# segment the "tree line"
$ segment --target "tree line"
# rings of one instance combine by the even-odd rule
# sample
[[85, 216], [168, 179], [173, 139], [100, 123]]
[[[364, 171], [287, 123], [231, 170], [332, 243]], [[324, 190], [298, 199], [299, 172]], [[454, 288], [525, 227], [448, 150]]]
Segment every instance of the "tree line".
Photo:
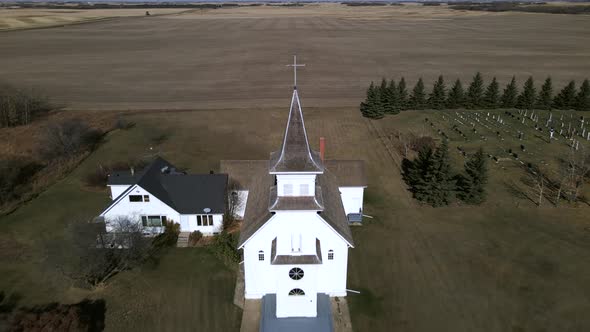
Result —
[[0, 128], [5, 127], [11, 127], [29, 124], [33, 119], [35, 117], [48, 112], [56, 107], [49, 103], [48, 99], [32, 90], [19, 89], [9, 86], [0, 86]]
[[418, 156], [413, 160], [404, 157], [402, 163], [402, 175], [404, 180], [415, 198], [420, 201], [436, 207], [447, 205], [457, 198], [468, 204], [480, 204], [485, 200], [486, 196], [485, 186], [488, 178], [487, 171], [487, 160], [481, 148], [464, 163], [464, 174], [456, 174], [451, 167], [448, 144], [448, 140], [443, 140], [442, 144], [434, 149], [428, 145], [418, 151]]
[[372, 82], [367, 90], [366, 98], [360, 105], [360, 111], [364, 117], [376, 119], [382, 118], [386, 114], [395, 114], [405, 110], [436, 109], [456, 109], [460, 108], [475, 109], [517, 108], [526, 109], [553, 109], [590, 111], [590, 81], [585, 79], [578, 90], [575, 81], [571, 81], [555, 95], [551, 77], [547, 77], [538, 91], [532, 76], [525, 81], [521, 91], [518, 89], [515, 76], [502, 90], [495, 76], [489, 84], [485, 84], [482, 75], [478, 72], [474, 76], [466, 90], [460, 79], [455, 80], [450, 89], [446, 88], [445, 80], [441, 74], [434, 83], [431, 91], [427, 92], [422, 78], [420, 77], [410, 92], [403, 76], [398, 82], [392, 79], [388, 81], [383, 77], [380, 85], [376, 85]]

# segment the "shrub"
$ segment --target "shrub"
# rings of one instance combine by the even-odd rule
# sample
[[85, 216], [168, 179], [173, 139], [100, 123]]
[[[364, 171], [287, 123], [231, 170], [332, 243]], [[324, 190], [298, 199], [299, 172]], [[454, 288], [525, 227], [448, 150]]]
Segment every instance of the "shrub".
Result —
[[71, 157], [77, 154], [94, 149], [102, 137], [103, 133], [99, 130], [91, 128], [81, 120], [77, 119], [70, 119], [59, 122], [55, 122], [45, 128], [42, 139], [43, 144], [40, 148], [40, 155], [46, 159], [67, 157]]
[[54, 303], [27, 308], [22, 308], [17, 310], [10, 321], [9, 331], [103, 331], [105, 326], [104, 322], [106, 309], [106, 305], [104, 300], [85, 300], [76, 304], [62, 304]]
[[189, 236], [189, 245], [191, 246], [195, 246], [200, 240], [203, 236], [203, 235], [200, 231], [196, 230], [198, 231], [193, 231]]
[[180, 232], [180, 225], [172, 221], [168, 221], [165, 226], [165, 231], [157, 236], [153, 240], [154, 247], [159, 248], [176, 246]]
[[223, 230], [220, 234], [216, 235], [213, 243], [212, 248], [216, 256], [220, 259], [225, 263], [231, 266], [232, 265], [239, 263], [241, 257], [237, 247], [238, 233], [229, 233]]
[[87, 186], [94, 187], [104, 187], [107, 185], [108, 175], [108, 170], [104, 167], [99, 165], [96, 169], [87, 174], [84, 179]]
[[43, 166], [33, 161], [20, 158], [14, 158], [10, 159], [0, 160], [0, 205], [2, 205], [19, 198], [30, 189], [30, 180]]
[[118, 117], [115, 122], [114, 127], [116, 129], [127, 130], [133, 128], [135, 125], [135, 123], [127, 120], [122, 117]]

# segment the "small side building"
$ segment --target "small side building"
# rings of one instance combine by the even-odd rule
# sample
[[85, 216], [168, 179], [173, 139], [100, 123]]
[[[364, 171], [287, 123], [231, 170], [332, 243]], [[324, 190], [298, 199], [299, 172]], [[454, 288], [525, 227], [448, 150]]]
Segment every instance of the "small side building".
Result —
[[107, 232], [113, 231], [112, 222], [122, 217], [134, 220], [143, 225], [144, 235], [155, 235], [163, 232], [166, 222], [174, 222], [180, 224], [180, 232], [188, 232], [199, 231], [205, 235], [212, 235], [222, 231], [223, 225], [223, 217], [226, 210], [226, 193], [228, 178], [227, 174], [188, 174], [177, 171], [176, 167], [159, 156], [144, 169], [136, 172], [132, 170], [120, 172], [114, 172], [109, 175], [107, 184], [111, 191], [112, 201], [99, 216], [105, 221]]

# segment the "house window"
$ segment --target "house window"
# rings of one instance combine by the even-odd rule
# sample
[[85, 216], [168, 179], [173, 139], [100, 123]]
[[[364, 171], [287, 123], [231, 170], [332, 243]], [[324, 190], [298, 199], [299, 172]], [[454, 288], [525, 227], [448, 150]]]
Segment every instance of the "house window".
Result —
[[132, 202], [142, 202], [143, 200], [143, 199], [142, 195], [129, 195], [129, 201]]
[[213, 216], [211, 215], [197, 215], [197, 225], [200, 226], [213, 226]]
[[333, 260], [334, 258], [334, 252], [333, 250], [329, 250], [328, 253], [328, 260]]
[[305, 293], [302, 289], [296, 288], [291, 290], [290, 290], [288, 294], [290, 296], [304, 296], [305, 294]]
[[259, 261], [264, 261], [264, 253], [262, 250], [258, 252], [258, 257]]
[[145, 202], [149, 202], [150, 201], [149, 196], [150, 195], [143, 195], [143, 201]]
[[166, 222], [167, 221], [166, 216], [141, 216], [142, 224], [145, 227], [160, 227], [165, 226]]
[[294, 280], [299, 280], [303, 278], [304, 276], [304, 271], [301, 269], [297, 267], [293, 268], [289, 271], [289, 277]]
[[292, 196], [293, 194], [293, 185], [291, 184], [284, 184], [283, 189], [283, 195], [286, 196]]
[[300, 195], [303, 196], [308, 196], [309, 194], [309, 184], [300, 184]]

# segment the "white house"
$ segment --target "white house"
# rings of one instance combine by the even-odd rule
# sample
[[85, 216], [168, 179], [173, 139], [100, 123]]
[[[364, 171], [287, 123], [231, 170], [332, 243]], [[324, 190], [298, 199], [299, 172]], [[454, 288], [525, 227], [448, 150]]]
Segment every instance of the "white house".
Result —
[[124, 172], [115, 172], [109, 175], [107, 184], [111, 191], [112, 203], [99, 215], [105, 220], [107, 231], [111, 231], [110, 222], [122, 217], [132, 218], [143, 224], [144, 234], [157, 234], [163, 232], [165, 223], [170, 222], [179, 223], [181, 232], [190, 232], [198, 230], [205, 235], [211, 235], [221, 231], [223, 224], [223, 216], [226, 207], [225, 201], [228, 176], [224, 174], [186, 174], [182, 172], [178, 172], [174, 166], [162, 158], [158, 157], [150, 164], [138, 173], [132, 170]]
[[318, 299], [325, 294], [332, 296], [346, 296], [348, 249], [354, 246], [349, 221], [361, 221], [363, 194], [366, 184], [363, 162], [354, 160], [340, 161], [323, 161], [323, 143], [320, 154], [310, 149], [297, 90], [294, 88], [288, 120], [280, 150], [271, 154], [270, 160], [221, 161], [221, 171], [229, 174], [234, 191], [246, 200], [243, 222], [238, 245], [244, 252], [245, 299], [259, 299], [268, 296], [276, 297], [276, 318], [299, 317], [315, 317], [318, 313]]

